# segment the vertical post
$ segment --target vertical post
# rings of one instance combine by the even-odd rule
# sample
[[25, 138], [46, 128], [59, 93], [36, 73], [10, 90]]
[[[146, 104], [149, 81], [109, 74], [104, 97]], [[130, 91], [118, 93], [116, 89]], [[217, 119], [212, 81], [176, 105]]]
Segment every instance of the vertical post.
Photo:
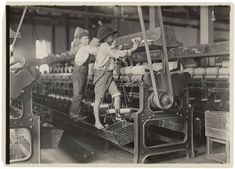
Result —
[[[214, 41], [214, 24], [211, 18], [212, 16], [212, 11], [210, 7], [206, 6], [202, 6], [201, 8], [200, 6], [200, 44], [213, 43]], [[201, 59], [201, 66], [213, 66], [215, 62], [215, 58], [204, 58], [206, 59]]]
[[52, 51], [54, 55], [56, 52], [56, 48], [55, 35], [55, 24], [56, 23], [52, 22]]
[[157, 27], [159, 27], [160, 24], [158, 19], [159, 17], [157, 12], [156, 11], [156, 7], [154, 6], [150, 6], [149, 9], [149, 29], [153, 29]]
[[67, 16], [65, 20], [66, 26], [66, 31], [65, 29], [66, 33], [66, 50], [68, 51], [70, 48], [70, 41], [69, 37], [70, 29], [69, 31], [70, 27], [70, 23], [68, 18]]
[[155, 15], [155, 7], [154, 6], [150, 6], [149, 9], [149, 28], [151, 29], [155, 28], [156, 24], [154, 23], [156, 22]]
[[[114, 18], [112, 22], [112, 25], [115, 30], [118, 30], [119, 28], [119, 20]], [[119, 7], [115, 6], [114, 5], [113, 12], [114, 16], [119, 16], [120, 14], [120, 12]]]

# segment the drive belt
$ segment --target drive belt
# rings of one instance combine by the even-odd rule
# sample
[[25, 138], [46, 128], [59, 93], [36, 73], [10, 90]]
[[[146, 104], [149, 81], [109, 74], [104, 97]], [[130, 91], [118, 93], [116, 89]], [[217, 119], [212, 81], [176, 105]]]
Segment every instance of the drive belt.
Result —
[[[143, 39], [144, 41], [147, 58], [151, 79], [153, 89], [154, 93], [154, 98], [157, 106], [162, 109], [167, 109], [171, 107], [173, 103], [173, 93], [171, 80], [169, 68], [167, 51], [165, 35], [164, 31], [163, 22], [162, 16], [161, 7], [157, 7], [157, 10], [159, 18], [160, 24], [161, 34], [163, 49], [163, 55], [162, 64], [163, 70], [161, 74], [161, 82], [163, 87], [163, 91], [159, 92], [157, 88], [155, 77], [153, 70], [149, 47], [147, 41], [146, 33], [143, 16], [141, 7], [139, 5], [137, 8], [140, 22], [142, 34], [143, 34]], [[167, 101], [167, 104], [162, 104], [162, 100], [161, 102], [162, 97], [165, 97]]]

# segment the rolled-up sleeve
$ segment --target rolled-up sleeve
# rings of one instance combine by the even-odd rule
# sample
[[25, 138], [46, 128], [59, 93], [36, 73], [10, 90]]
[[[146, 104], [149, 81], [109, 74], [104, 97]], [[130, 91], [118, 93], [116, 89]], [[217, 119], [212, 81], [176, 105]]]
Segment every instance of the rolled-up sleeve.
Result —
[[98, 49], [100, 48], [91, 46], [87, 46], [83, 48], [84, 51], [92, 55], [97, 55]]
[[84, 47], [80, 47], [77, 52], [75, 56], [75, 62], [77, 65], [81, 65], [86, 62], [89, 57], [89, 55], [95, 55], [96, 57], [98, 50], [98, 48], [96, 47], [86, 46], [82, 46]]
[[110, 47], [107, 51], [109, 56], [114, 58], [118, 58], [121, 57], [130, 56], [131, 54], [131, 50], [115, 50], [111, 48]]

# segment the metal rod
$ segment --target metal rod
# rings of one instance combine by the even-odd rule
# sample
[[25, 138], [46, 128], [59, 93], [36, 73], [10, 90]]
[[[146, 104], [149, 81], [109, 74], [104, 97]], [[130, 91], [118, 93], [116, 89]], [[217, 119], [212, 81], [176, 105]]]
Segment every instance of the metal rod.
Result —
[[25, 15], [27, 10], [27, 5], [24, 9], [23, 13], [20, 20], [16, 33], [12, 44], [12, 48], [14, 49], [14, 47], [16, 40], [17, 37], [20, 29]]
[[153, 70], [151, 56], [150, 57], [150, 52], [149, 47], [147, 41], [146, 32], [144, 22], [142, 11], [141, 7], [139, 6], [137, 6], [138, 13], [141, 27], [142, 32], [145, 46], [146, 53], [149, 67], [151, 79], [153, 87], [155, 98], [156, 96], [156, 101], [157, 107], [158, 105], [161, 109], [161, 106], [159, 100], [158, 90], [157, 89], [156, 82]]

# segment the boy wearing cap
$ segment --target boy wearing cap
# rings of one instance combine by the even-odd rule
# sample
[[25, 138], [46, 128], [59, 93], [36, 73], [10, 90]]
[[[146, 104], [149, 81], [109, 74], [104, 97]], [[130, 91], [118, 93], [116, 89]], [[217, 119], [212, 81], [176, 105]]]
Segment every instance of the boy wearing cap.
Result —
[[79, 40], [80, 42], [79, 37], [79, 36], [82, 31], [83, 31], [85, 30], [79, 27], [76, 27], [75, 31], [74, 32], [74, 37], [72, 42], [71, 43], [71, 47], [69, 53], [71, 56], [75, 56], [79, 46]]
[[113, 79], [113, 72], [115, 65], [115, 59], [117, 59], [123, 57], [130, 56], [130, 54], [138, 48], [138, 43], [134, 42], [133, 46], [131, 49], [127, 50], [117, 50], [112, 47], [112, 46], [114, 42], [114, 34], [118, 33], [109, 26], [104, 26], [99, 29], [98, 34], [98, 39], [100, 40], [101, 44], [99, 50], [97, 54], [96, 59], [94, 66], [95, 70], [94, 78], [95, 90], [95, 102], [94, 106], [95, 126], [96, 128], [101, 129], [105, 127], [101, 124], [99, 117], [99, 107], [106, 92], [108, 90], [114, 100], [114, 106], [116, 110], [117, 114], [120, 109], [120, 96], [121, 94], [118, 89]]
[[86, 87], [87, 81], [88, 71], [89, 59], [90, 55], [96, 55], [98, 48], [90, 45], [89, 44], [90, 39], [89, 38], [89, 34], [87, 30], [84, 30], [79, 32], [79, 43], [77, 51], [75, 57], [75, 61], [74, 59], [75, 64], [72, 76], [73, 82], [73, 99], [70, 111], [70, 118], [76, 120], [74, 121], [82, 120], [86, 119], [87, 116], [83, 114], [82, 113], [83, 102], [82, 102], [84, 95]]

